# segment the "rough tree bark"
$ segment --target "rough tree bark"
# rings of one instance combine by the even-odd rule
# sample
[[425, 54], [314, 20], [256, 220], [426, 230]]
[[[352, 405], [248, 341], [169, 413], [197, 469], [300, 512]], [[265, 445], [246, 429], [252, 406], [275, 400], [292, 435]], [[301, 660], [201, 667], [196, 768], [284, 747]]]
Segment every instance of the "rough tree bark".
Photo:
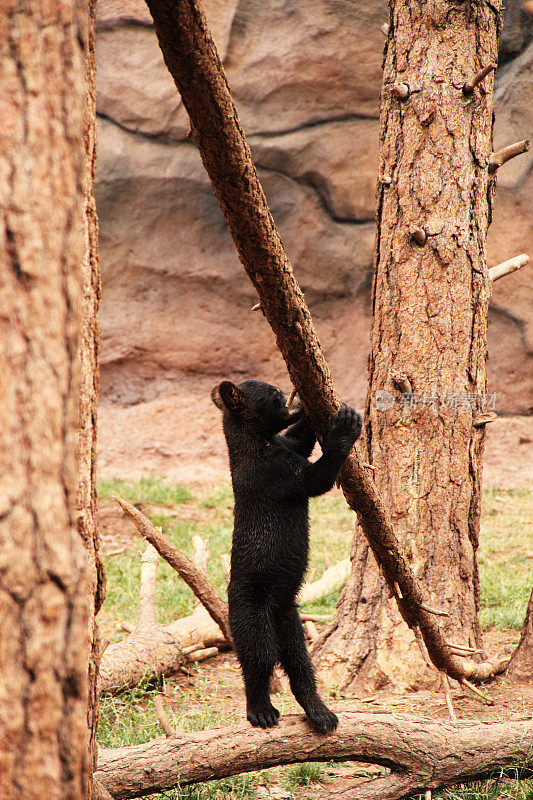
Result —
[[[340, 725], [336, 732], [325, 737], [312, 732], [307, 724], [296, 717], [284, 717], [278, 728], [267, 731], [251, 730], [249, 726], [222, 728], [155, 740], [146, 744], [100, 751], [98, 779], [117, 800], [169, 789], [179, 783], [185, 785], [283, 764], [308, 761], [359, 761], [391, 767], [391, 773], [377, 778], [361, 781], [342, 792], [341, 796], [363, 800], [381, 800], [411, 796], [419, 792], [481, 777], [518, 764], [525, 770], [533, 766], [533, 726], [530, 721], [483, 724], [470, 721], [450, 723], [412, 716], [345, 712], [340, 715]], [[338, 795], [328, 787], [328, 791], [318, 794], [323, 799]]]
[[[94, 179], [96, 162], [95, 23], [96, 0], [89, 0], [89, 21], [86, 54], [86, 96], [84, 141], [85, 147], [85, 168], [83, 189], [85, 205], [85, 224], [86, 252], [81, 264], [82, 289], [81, 312], [82, 317], [78, 357], [79, 379], [79, 424], [78, 481], [76, 500], [78, 530], [87, 550], [89, 576], [88, 611], [89, 638], [91, 647], [88, 666], [88, 702], [87, 717], [90, 760], [94, 771], [97, 757], [96, 736], [98, 724], [98, 695], [97, 684], [100, 641], [95, 617], [105, 599], [105, 573], [99, 554], [99, 535], [96, 520], [96, 448], [99, 371], [98, 361], [100, 337], [98, 310], [100, 295], [100, 279], [98, 255], [98, 220], [94, 196]], [[88, 798], [92, 796], [92, 782], [89, 783]]]
[[[147, 0], [166, 64], [177, 85], [190, 118], [194, 137], [242, 262], [258, 293], [263, 311], [275, 333], [278, 345], [319, 439], [324, 434], [331, 414], [341, 405], [332, 385], [331, 376], [304, 300], [270, 212], [252, 160], [216, 49], [197, 0]], [[394, 533], [385, 507], [370, 478], [353, 451], [340, 475], [341, 485], [349, 505], [357, 512], [360, 524], [385, 575], [391, 591], [396, 594], [402, 616], [410, 626], [419, 628], [431, 659], [438, 668], [459, 679], [467, 677], [478, 680], [493, 674], [498, 666], [487, 660], [479, 664], [447, 644], [439, 627], [438, 619], [425, 604], [421, 589]]]
[[[366, 416], [367, 461], [375, 467], [374, 478], [416, 577], [427, 590], [428, 603], [450, 614], [440, 622], [446, 638], [469, 648], [483, 649], [478, 617], [479, 581], [476, 555], [479, 535], [482, 457], [485, 425], [477, 426], [486, 390], [486, 333], [490, 283], [485, 258], [485, 239], [490, 217], [492, 179], [488, 167], [492, 149], [493, 71], [471, 92], [462, 89], [481, 68], [496, 63], [501, 3], [479, 4], [418, 0], [407, 5], [392, 0], [381, 101], [380, 164], [373, 302], [372, 346]], [[344, 690], [393, 683], [410, 689], [436, 679], [424, 649], [400, 616], [365, 539], [356, 533], [352, 554], [353, 570], [330, 631], [316, 652]]]
[[82, 1], [47, 4], [32, 0], [23, 4], [9, 0], [3, 4], [0, 25], [0, 104], [3, 123], [0, 150], [0, 506], [0, 785], [3, 798], [83, 798], [87, 793], [89, 764], [86, 744], [88, 637], [86, 554], [76, 526], [75, 498], [79, 389], [75, 366], [80, 320], [80, 264], [84, 255], [83, 200], [85, 81], [84, 44], [87, 34], [87, 10]]

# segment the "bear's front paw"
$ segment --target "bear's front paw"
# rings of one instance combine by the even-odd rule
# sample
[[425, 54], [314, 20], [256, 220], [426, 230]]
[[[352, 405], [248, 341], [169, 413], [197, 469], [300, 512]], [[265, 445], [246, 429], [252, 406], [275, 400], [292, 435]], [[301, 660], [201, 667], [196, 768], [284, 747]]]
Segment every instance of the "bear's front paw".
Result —
[[362, 420], [360, 415], [351, 407], [344, 404], [340, 410], [333, 415], [330, 421], [329, 427], [330, 435], [337, 437], [349, 438], [353, 444], [360, 435], [362, 427]]

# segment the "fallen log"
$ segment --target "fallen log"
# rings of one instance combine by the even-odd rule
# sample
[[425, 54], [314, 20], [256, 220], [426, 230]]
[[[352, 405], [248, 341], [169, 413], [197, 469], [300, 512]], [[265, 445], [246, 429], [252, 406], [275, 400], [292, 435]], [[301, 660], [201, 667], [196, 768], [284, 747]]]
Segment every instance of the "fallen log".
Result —
[[138, 628], [122, 641], [109, 645], [102, 656], [99, 677], [99, 692], [104, 693], [113, 693], [136, 685], [146, 677], [168, 675], [176, 671], [185, 661], [179, 642], [168, 630], [161, 626]]
[[340, 589], [346, 582], [350, 572], [351, 564], [350, 559], [345, 559], [326, 569], [319, 580], [309, 583], [305, 583], [302, 587], [298, 595], [298, 603], [311, 602], [316, 602], [335, 590]]
[[199, 606], [190, 615], [176, 620], [164, 626], [165, 630], [169, 631], [180, 644], [183, 649], [189, 647], [201, 641], [205, 647], [220, 646], [230, 646], [219, 626], [215, 622], [203, 606]]
[[[200, 658], [215, 654], [215, 646], [230, 646], [227, 604], [217, 595], [205, 572], [208, 555], [206, 545], [200, 537], [194, 537], [195, 557], [192, 561], [169, 541], [161, 531], [138, 509], [120, 497], [114, 497], [130, 517], [141, 534], [149, 543], [150, 558], [145, 560], [141, 577], [139, 622], [130, 635], [120, 642], [110, 645], [103, 655], [100, 668], [100, 692], [111, 692], [134, 685], [147, 674], [164, 675], [173, 671], [183, 662], [179, 651], [201, 642], [207, 651]], [[155, 623], [155, 579], [157, 564], [157, 551], [175, 569], [191, 588], [199, 602], [191, 615], [162, 626]], [[319, 581], [303, 584], [300, 598], [301, 602], [317, 600], [345, 582], [349, 568], [349, 560], [347, 559], [326, 570]], [[190, 661], [200, 660], [191, 656]]]
[[270, 730], [253, 729], [248, 725], [220, 728], [162, 738], [143, 744], [120, 748], [100, 750], [95, 777], [116, 800], [123, 800], [190, 784], [289, 763], [313, 761], [357, 761], [390, 767], [392, 773], [355, 784], [348, 795], [363, 800], [380, 800], [404, 797], [414, 793], [481, 778], [510, 767], [533, 768], [533, 720], [491, 723], [438, 721], [426, 718], [403, 715], [344, 712], [339, 714], [340, 723], [337, 731], [326, 736], [315, 733], [301, 717], [285, 717], [278, 727]]

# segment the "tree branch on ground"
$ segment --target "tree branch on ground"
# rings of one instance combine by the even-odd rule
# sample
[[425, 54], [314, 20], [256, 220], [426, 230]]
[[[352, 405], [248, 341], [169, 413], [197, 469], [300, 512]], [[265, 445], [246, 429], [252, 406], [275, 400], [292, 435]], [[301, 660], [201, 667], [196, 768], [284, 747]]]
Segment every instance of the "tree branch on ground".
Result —
[[[208, 579], [204, 569], [207, 559], [207, 548], [201, 537], [194, 537], [195, 558], [199, 566], [189, 559], [141, 512], [122, 498], [114, 497], [128, 514], [143, 537], [149, 541], [142, 559], [139, 614], [137, 623], [126, 638], [109, 646], [103, 654], [100, 669], [100, 692], [114, 692], [137, 683], [149, 674], [158, 676], [169, 674], [183, 664], [183, 655], [193, 662], [200, 662], [217, 655], [219, 646], [232, 647], [219, 621], [223, 620], [224, 628], [229, 632], [227, 605], [217, 594]], [[190, 615], [163, 626], [156, 623], [155, 600], [155, 586], [158, 551], [186, 582], [200, 602]], [[306, 583], [302, 589], [304, 600], [318, 600], [328, 592], [339, 587], [346, 578], [347, 564], [344, 560], [325, 571], [320, 580], [314, 583]]]
[[[492, 723], [436, 721], [428, 718], [399, 715], [344, 712], [339, 714], [340, 724], [336, 732], [323, 736], [316, 733], [299, 716], [285, 717], [277, 728], [269, 730], [252, 729], [247, 725], [201, 731], [122, 748], [100, 750], [96, 778], [117, 800], [122, 800], [172, 788], [266, 768], [276, 765], [312, 761], [356, 761], [390, 767], [392, 774], [361, 782], [351, 787], [348, 796], [364, 800], [403, 797], [417, 792], [481, 778], [497, 771], [519, 765], [522, 769], [533, 768], [533, 726], [530, 720]], [[332, 796], [329, 789], [320, 796]]]
[[[165, 62], [179, 90], [190, 119], [196, 143], [237, 249], [240, 259], [258, 294], [261, 307], [276, 336], [278, 346], [319, 441], [324, 436], [331, 416], [342, 404], [333, 387], [331, 375], [305, 302], [267, 204], [215, 45], [196, 0], [183, 0], [170, 4], [164, 0], [147, 0]], [[502, 664], [485, 661], [477, 664], [473, 659], [455, 655], [446, 644], [435, 615], [423, 609], [424, 595], [403, 552], [383, 503], [354, 450], [342, 470], [339, 480], [349, 506], [354, 510], [404, 619], [411, 628], [419, 628], [431, 660], [436, 667], [454, 679], [486, 680], [502, 668]]]
[[231, 635], [229, 627], [227, 606], [215, 591], [203, 571], [199, 569], [195, 564], [167, 539], [157, 527], [135, 507], [120, 497], [114, 497], [126, 513], [132, 520], [143, 537], [152, 544], [161, 556], [174, 568], [204, 606], [222, 631], [227, 641], [231, 643]]
[[343, 586], [347, 579], [350, 571], [350, 559], [344, 559], [325, 570], [320, 579], [309, 583], [305, 583], [298, 594], [297, 600], [299, 603], [310, 602], [316, 602], [331, 592], [339, 589]]

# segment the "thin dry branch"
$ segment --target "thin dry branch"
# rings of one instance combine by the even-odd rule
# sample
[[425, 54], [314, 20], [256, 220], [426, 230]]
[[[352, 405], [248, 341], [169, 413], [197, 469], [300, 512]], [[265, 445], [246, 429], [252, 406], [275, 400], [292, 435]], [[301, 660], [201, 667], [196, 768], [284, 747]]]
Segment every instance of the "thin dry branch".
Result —
[[188, 656], [196, 651], [201, 650], [205, 647], [203, 642], [198, 642], [196, 643], [191, 645], [187, 647], [182, 648], [182, 650], [183, 654]]
[[493, 174], [508, 161], [515, 157], [528, 151], [529, 149], [529, 140], [523, 140], [507, 146], [499, 151], [492, 153], [489, 159], [488, 168], [489, 174]]
[[467, 679], [463, 678], [460, 682], [462, 686], [469, 690], [475, 698], [485, 704], [490, 706], [494, 705], [493, 699], [488, 696], [484, 694], [475, 686], [470, 682]]
[[[271, 214], [252, 159], [216, 48], [197, 0], [180, 0], [171, 4], [164, 0], [147, 0], [165, 62], [179, 90], [185, 107], [193, 124], [197, 146], [243, 265], [257, 291], [262, 310], [276, 335], [277, 343], [314, 430], [321, 439], [326, 432], [331, 415], [340, 408], [341, 402], [333, 387], [330, 371], [322, 350], [301, 290], [297, 283]], [[355, 512], [391, 590], [395, 582], [400, 586], [402, 599], [398, 604], [401, 614], [410, 627], [420, 629], [430, 658], [437, 668], [458, 680], [466, 676], [472, 680], [483, 680], [494, 674], [498, 666], [489, 661], [481, 663], [454, 655], [446, 646], [436, 616], [422, 609], [424, 598], [420, 587], [395, 535], [388, 515], [372, 481], [353, 450], [340, 474], [341, 487], [350, 506]]]
[[443, 691], [445, 696], [445, 700], [449, 715], [450, 719], [455, 720], [456, 716], [451, 695], [450, 687], [450, 683], [447, 674], [441, 673], [440, 677], [441, 683], [441, 687]]
[[201, 662], [218, 655], [219, 651], [218, 647], [212, 647], [196, 650], [188, 656], [188, 660], [193, 663]]
[[493, 281], [497, 280], [523, 267], [529, 263], [529, 256], [525, 253], [514, 257], [489, 269], [489, 278]]
[[176, 732], [171, 724], [167, 714], [164, 708], [160, 694], [155, 694], [155, 702], [156, 714], [159, 722], [166, 736], [175, 736]]
[[[307, 723], [296, 717], [285, 717], [277, 728], [266, 731], [245, 725], [177, 735], [167, 739], [161, 738], [145, 744], [100, 751], [96, 777], [117, 800], [170, 789], [178, 784], [185, 785], [283, 764], [308, 761], [336, 761], [353, 760], [389, 766], [393, 774], [370, 781], [365, 781], [352, 789], [352, 796], [362, 800], [397, 797], [474, 779], [511, 766], [533, 767], [533, 723], [529, 721], [484, 724], [471, 721], [445, 722], [413, 716], [344, 712], [339, 714], [340, 724], [334, 733], [323, 736], [312, 731]], [[390, 787], [402, 783], [404, 794], [391, 794]], [[390, 788], [384, 792], [384, 779]]]
[[[209, 559], [209, 554], [207, 542], [197, 535], [193, 535], [191, 541], [194, 551], [192, 558], [192, 562], [197, 568], [201, 572], [207, 577], [207, 567]], [[195, 596], [195, 607], [201, 605], [201, 601]]]
[[223, 632], [228, 642], [232, 642], [227, 612], [227, 606], [214, 590], [204, 573], [195, 566], [192, 561], [168, 540], [156, 526], [135, 507], [120, 497], [114, 496], [125, 512], [132, 520], [143, 537], [153, 545], [158, 552], [180, 575], [197, 597]]

